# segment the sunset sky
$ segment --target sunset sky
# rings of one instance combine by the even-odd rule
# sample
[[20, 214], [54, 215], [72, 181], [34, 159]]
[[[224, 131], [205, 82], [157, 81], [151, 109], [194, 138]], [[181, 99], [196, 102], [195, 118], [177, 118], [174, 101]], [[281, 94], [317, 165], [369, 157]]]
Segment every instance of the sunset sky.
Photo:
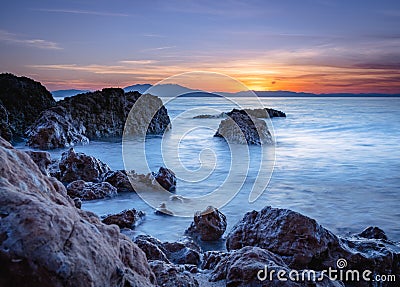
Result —
[[[98, 89], [111, 86], [122, 87], [138, 83], [155, 83], [175, 74], [191, 71], [212, 71], [226, 74], [241, 81], [252, 90], [285, 90], [321, 93], [328, 92], [367, 92], [400, 93], [400, 1], [369, 1], [304, 0], [300, 1], [241, 1], [237, 0], [219, 1], [212, 0], [202, 1], [180, 0], [164, 1], [100, 0], [92, 1], [16, 0], [3, 3], [0, 12], [0, 72], [8, 72], [31, 77], [41, 82], [50, 90], [75, 88], [80, 89]], [[220, 87], [220, 91], [229, 91], [230, 87]]]

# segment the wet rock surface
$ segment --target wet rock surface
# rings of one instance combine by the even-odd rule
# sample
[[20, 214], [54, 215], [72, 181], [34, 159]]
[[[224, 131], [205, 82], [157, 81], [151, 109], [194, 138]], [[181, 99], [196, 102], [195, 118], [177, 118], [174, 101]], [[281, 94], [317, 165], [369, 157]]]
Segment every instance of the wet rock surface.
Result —
[[221, 121], [217, 131], [214, 136], [217, 137], [223, 137], [228, 143], [249, 144], [259, 145], [266, 144], [272, 144], [273, 142], [272, 136], [268, 129], [265, 121], [249, 115], [243, 110], [234, 110], [229, 113], [229, 117]]
[[144, 251], [146, 255], [148, 260], [160, 260], [169, 263], [198, 265], [200, 261], [201, 248], [195, 243], [189, 239], [185, 239], [184, 241], [180, 242], [163, 242], [153, 237], [146, 235], [140, 235], [135, 238], [134, 242]]
[[164, 262], [165, 261], [154, 260], [156, 261], [150, 261], [150, 266], [156, 277], [159, 286], [172, 287], [198, 287], [199, 283], [198, 282], [193, 275], [182, 266], [177, 266], [173, 264]]
[[145, 213], [141, 211], [137, 211], [136, 209], [131, 209], [129, 210], [124, 210], [120, 213], [106, 216], [102, 221], [104, 223], [109, 225], [112, 224], [118, 225], [121, 229], [125, 228], [132, 229], [145, 217]]
[[26, 130], [38, 117], [41, 112], [56, 105], [56, 103], [49, 91], [43, 86], [40, 83], [26, 77], [18, 77], [11, 74], [0, 74], [0, 122], [2, 122], [1, 135], [8, 140], [11, 140], [17, 136], [23, 137]]
[[36, 165], [26, 153], [15, 150], [6, 142], [0, 138], [0, 157], [2, 164], [0, 171], [0, 286], [96, 286], [100, 284], [106, 286], [154, 286], [155, 278], [148, 264], [144, 253], [128, 238], [120, 233], [118, 227], [103, 224], [93, 213], [83, 211], [76, 208], [73, 201], [68, 197], [65, 187], [53, 177], [44, 176]]
[[89, 182], [93, 182], [97, 183], [103, 181], [106, 174], [111, 171], [107, 164], [106, 164], [92, 156], [87, 155], [83, 153], [77, 152], [71, 147], [68, 151], [62, 153], [62, 157], [59, 163], [60, 175], [60, 181], [67, 183], [77, 180], [81, 180]]
[[212, 241], [219, 240], [225, 232], [227, 224], [226, 217], [217, 209], [211, 206], [209, 206], [203, 211], [195, 213], [193, 221], [185, 233], [195, 238], [205, 241]]
[[356, 236], [369, 239], [377, 239], [388, 240], [388, 239], [384, 231], [378, 227], [370, 227], [372, 226], [368, 227], [360, 233], [356, 234]]
[[[111, 137], [121, 137], [123, 133], [126, 120], [132, 107], [141, 96], [139, 92], [132, 92], [124, 93], [123, 89], [113, 88], [107, 88], [100, 91], [91, 92], [66, 98], [58, 102], [56, 107], [48, 110], [43, 113], [32, 126], [28, 133], [28, 145], [44, 149], [48, 149], [72, 146], [78, 143], [86, 143], [91, 139], [95, 139]], [[142, 128], [139, 122], [135, 125], [144, 129], [149, 134], [161, 134], [170, 127], [170, 120], [166, 109], [159, 98], [149, 95], [145, 95], [146, 103], [143, 107], [153, 107], [152, 105], [157, 104], [157, 109], [154, 116], [148, 119], [148, 126]], [[144, 111], [142, 117], [153, 115]]]
[[153, 174], [154, 177], [157, 181], [164, 189], [168, 191], [173, 192], [176, 190], [176, 177], [174, 172], [168, 168], [160, 167], [158, 172]]
[[68, 195], [72, 198], [78, 198], [84, 200], [91, 200], [100, 199], [108, 197], [112, 197], [117, 195], [117, 189], [110, 184], [106, 182], [96, 183], [90, 182], [86, 182], [82, 180], [76, 180], [66, 186]]
[[116, 171], [112, 171], [108, 172], [105, 176], [104, 181], [109, 183], [115, 187], [117, 188], [118, 192], [134, 192], [134, 190], [130, 182], [126, 172], [125, 170], [118, 170]]
[[43, 149], [53, 149], [73, 146], [77, 144], [86, 144], [90, 141], [84, 134], [86, 129], [82, 124], [76, 125], [67, 109], [61, 106], [57, 106], [44, 111], [26, 132], [28, 138], [27, 145], [31, 147]]
[[235, 113], [247, 113], [249, 116], [259, 118], [265, 118], [282, 117], [286, 117], [286, 115], [284, 112], [277, 110], [269, 108], [262, 108], [258, 109], [246, 109], [242, 110], [234, 109], [226, 114], [227, 116], [231, 116]]

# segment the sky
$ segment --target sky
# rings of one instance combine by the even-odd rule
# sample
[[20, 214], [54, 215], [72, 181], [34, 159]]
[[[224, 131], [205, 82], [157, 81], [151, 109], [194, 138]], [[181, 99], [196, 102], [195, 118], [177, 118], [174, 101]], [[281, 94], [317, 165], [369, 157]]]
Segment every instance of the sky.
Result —
[[[176, 74], [193, 71], [207, 71], [225, 74], [240, 81], [251, 90], [284, 90], [320, 93], [343, 92], [366, 93], [400, 93], [400, 1], [343, 0], [262, 1], [216, 0], [174, 0], [166, 1], [98, 0], [94, 1], [62, 0], [15, 0], [2, 3], [0, 14], [0, 72], [7, 72], [30, 77], [41, 82], [50, 90], [65, 89], [100, 89], [106, 87], [121, 87], [141, 83], [153, 84]], [[230, 91], [230, 87], [223, 86], [215, 88], [220, 91]]]

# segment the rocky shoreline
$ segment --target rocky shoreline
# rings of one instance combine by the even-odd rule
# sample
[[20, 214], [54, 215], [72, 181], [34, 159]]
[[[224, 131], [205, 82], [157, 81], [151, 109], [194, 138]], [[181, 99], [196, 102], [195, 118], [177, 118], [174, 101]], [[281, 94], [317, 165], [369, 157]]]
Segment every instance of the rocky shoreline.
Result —
[[[192, 225], [187, 228], [186, 236], [182, 233], [182, 240], [177, 242], [162, 242], [150, 236], [140, 236], [129, 238], [121, 233], [119, 229], [132, 228], [145, 215], [139, 211], [130, 210], [106, 217], [102, 221], [93, 213], [81, 210], [63, 184], [54, 177], [48, 175], [41, 163], [49, 164], [50, 160], [38, 160], [39, 156], [17, 150], [1, 137], [0, 142], [0, 157], [2, 162], [0, 188], [1, 193], [0, 200], [0, 287], [16, 283], [20, 286], [42, 285], [47, 286], [339, 286], [396, 286], [400, 279], [400, 245], [390, 241], [382, 230], [376, 227], [370, 227], [358, 234], [345, 238], [339, 237], [324, 228], [314, 220], [291, 210], [266, 207], [260, 211], [248, 212], [225, 236], [227, 251], [202, 251], [197, 242], [220, 239], [225, 233], [226, 217], [213, 207], [195, 214]], [[359, 271], [370, 270], [369, 276], [382, 275], [394, 275], [395, 282], [378, 283], [363, 281], [332, 280], [321, 271], [337, 267], [339, 260], [346, 260], [346, 269]], [[291, 271], [314, 270], [321, 281], [281, 281], [274, 277], [267, 281], [260, 281], [260, 275], [266, 266], [270, 272], [284, 270], [287, 280]], [[101, 174], [85, 168], [85, 173], [76, 172], [78, 176], [95, 181], [112, 172], [99, 163]], [[59, 174], [67, 175], [68, 167]]]

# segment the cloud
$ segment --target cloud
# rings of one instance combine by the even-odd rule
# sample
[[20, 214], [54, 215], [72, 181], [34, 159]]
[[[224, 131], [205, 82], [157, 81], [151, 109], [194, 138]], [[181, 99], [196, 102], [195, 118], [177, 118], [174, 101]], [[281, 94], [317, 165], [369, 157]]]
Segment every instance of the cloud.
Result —
[[147, 65], [156, 63], [159, 61], [153, 60], [123, 60], [118, 62], [124, 64], [139, 65]]
[[28, 39], [9, 32], [4, 30], [0, 30], [0, 41], [5, 42], [23, 45], [37, 48], [41, 49], [58, 50], [62, 49], [58, 44], [54, 42], [41, 39]]
[[67, 9], [34, 9], [32, 10], [44, 12], [58, 13], [77, 14], [100, 16], [120, 17], [127, 17], [131, 16], [129, 14], [121, 13], [104, 12], [98, 11], [81, 10]]
[[164, 46], [160, 47], [150, 48], [142, 50], [142, 52], [151, 51], [158, 51], [163, 50], [176, 48], [176, 46]]

